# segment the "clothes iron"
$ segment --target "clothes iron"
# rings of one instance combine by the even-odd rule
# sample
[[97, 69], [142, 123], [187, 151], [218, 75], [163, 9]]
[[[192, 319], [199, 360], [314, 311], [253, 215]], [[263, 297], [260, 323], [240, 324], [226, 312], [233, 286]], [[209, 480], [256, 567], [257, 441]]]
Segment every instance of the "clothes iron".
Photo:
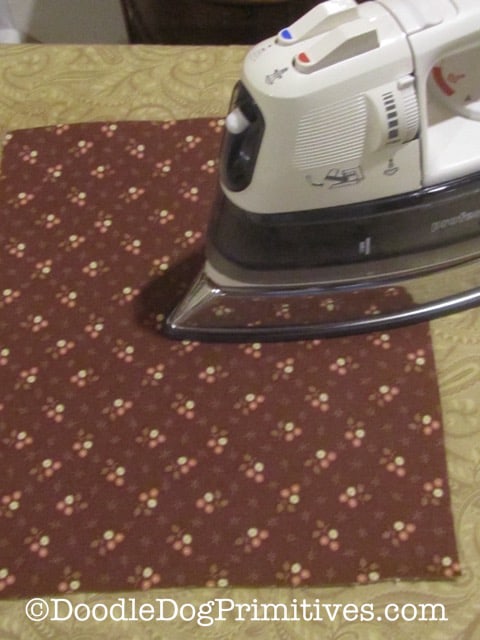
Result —
[[330, 0], [319, 4], [275, 36], [255, 46], [246, 56], [242, 76], [234, 91], [220, 154], [220, 187], [207, 234], [205, 267], [185, 298], [166, 320], [167, 335], [183, 339], [222, 341], [255, 341], [302, 339], [387, 329], [480, 305], [480, 6], [476, 0]]

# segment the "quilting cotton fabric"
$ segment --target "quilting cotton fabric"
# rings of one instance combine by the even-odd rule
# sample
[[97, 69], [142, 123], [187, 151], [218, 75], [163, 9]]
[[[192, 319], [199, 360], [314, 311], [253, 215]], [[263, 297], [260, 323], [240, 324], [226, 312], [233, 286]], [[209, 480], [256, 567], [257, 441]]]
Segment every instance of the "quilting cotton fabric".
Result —
[[216, 161], [223, 122], [215, 118], [182, 121], [79, 124], [18, 131], [8, 135], [3, 157], [0, 242], [0, 591], [3, 597], [180, 586], [365, 584], [387, 579], [452, 579], [460, 572], [451, 515], [440, 406], [428, 324], [348, 338], [293, 343], [218, 345], [171, 341], [161, 334], [165, 316], [185, 291], [201, 265], [204, 233], [216, 187]]

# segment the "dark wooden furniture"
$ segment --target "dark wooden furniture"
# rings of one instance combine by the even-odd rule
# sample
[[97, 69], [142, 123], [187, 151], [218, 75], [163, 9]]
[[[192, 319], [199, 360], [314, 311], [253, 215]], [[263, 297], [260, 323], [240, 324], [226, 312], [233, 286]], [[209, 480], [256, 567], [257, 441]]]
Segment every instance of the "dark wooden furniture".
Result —
[[253, 44], [275, 33], [292, 22], [309, 9], [318, 4], [318, 0], [121, 0], [131, 43], [172, 44]]

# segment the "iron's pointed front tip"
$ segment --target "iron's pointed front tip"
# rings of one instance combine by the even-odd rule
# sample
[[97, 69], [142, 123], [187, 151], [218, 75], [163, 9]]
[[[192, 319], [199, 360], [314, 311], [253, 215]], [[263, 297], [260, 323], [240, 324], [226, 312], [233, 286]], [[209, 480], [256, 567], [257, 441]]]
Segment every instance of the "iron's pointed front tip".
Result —
[[202, 310], [209, 308], [213, 299], [222, 294], [207, 277], [204, 271], [202, 270], [184, 297], [168, 316], [165, 322], [164, 329], [164, 333], [169, 337], [176, 339], [196, 339], [202, 330], [201, 318], [202, 316]]

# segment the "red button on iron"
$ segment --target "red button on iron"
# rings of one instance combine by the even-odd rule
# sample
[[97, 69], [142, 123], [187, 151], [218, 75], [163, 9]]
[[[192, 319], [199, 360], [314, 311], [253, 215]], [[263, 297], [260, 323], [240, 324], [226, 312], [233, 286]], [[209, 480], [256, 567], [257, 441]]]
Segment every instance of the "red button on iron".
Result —
[[305, 52], [301, 52], [298, 56], [298, 60], [303, 63], [307, 64], [311, 61], [307, 54]]

